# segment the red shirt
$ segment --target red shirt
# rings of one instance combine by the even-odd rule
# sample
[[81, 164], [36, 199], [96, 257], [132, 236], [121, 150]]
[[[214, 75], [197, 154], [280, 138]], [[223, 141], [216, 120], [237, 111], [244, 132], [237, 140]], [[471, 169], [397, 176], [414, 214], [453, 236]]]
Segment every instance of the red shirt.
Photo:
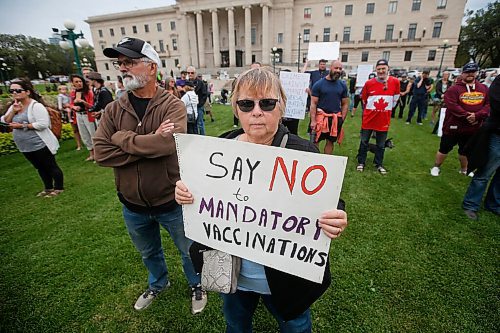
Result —
[[362, 129], [367, 129], [379, 131], [388, 131], [390, 123], [392, 109], [396, 104], [399, 98], [400, 90], [400, 84], [399, 80], [389, 75], [386, 84], [380, 82], [375, 78], [371, 79], [365, 83], [365, 85], [362, 91], [362, 99], [364, 107], [362, 122]]

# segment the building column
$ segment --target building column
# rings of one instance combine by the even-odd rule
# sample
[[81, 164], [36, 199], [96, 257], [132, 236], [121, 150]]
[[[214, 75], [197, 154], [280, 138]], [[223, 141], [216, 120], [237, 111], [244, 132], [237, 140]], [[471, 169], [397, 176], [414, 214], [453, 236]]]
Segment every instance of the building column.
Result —
[[196, 28], [197, 34], [198, 50], [199, 66], [200, 68], [204, 68], [206, 67], [205, 60], [204, 37], [203, 39], [203, 28], [202, 13], [201, 11], [197, 11], [196, 13], [195, 11], [196, 17]]
[[192, 64], [190, 53], [190, 46], [188, 32], [189, 32], [188, 28], [188, 24], [187, 13], [183, 12], [180, 17], [181, 24], [181, 28], [179, 32], [180, 39], [179, 42], [179, 46], [180, 54], [181, 58], [179, 59], [179, 63], [184, 70], [187, 66]]
[[269, 8], [266, 4], [261, 4], [262, 10], [262, 63], [266, 65], [269, 64], [270, 51], [269, 42], [269, 32], [270, 34], [269, 27]]
[[217, 9], [213, 9], [211, 10], [212, 18], [213, 42], [214, 62], [214, 67], [216, 68], [221, 66], [221, 60], [219, 34], [219, 27]]
[[188, 44], [190, 49], [191, 63], [187, 65], [193, 65], [191, 66], [199, 67], [198, 56], [198, 46], [196, 40], [196, 33], [195, 24], [196, 26], [195, 20], [193, 15], [187, 14], [188, 35], [189, 41], [188, 39]]
[[[293, 62], [292, 57], [292, 43], [294, 42], [293, 29], [291, 24], [285, 24], [284, 27], [284, 40], [283, 55], [283, 59], [282, 61], [286, 63], [291, 63]], [[293, 9], [291, 8], [286, 8], [285, 11], [285, 23], [288, 22], [292, 22], [293, 20]]]
[[249, 5], [250, 6], [245, 6], [243, 7], [245, 11], [245, 64], [246, 66], [250, 66], [252, 62], [252, 54], [251, 33], [251, 6]]
[[228, 29], [229, 51], [229, 57], [230, 67], [236, 67], [236, 55], [235, 48], [236, 40], [235, 42], [234, 23], [234, 9], [235, 8], [231, 7], [226, 8], [226, 9], [228, 13]]

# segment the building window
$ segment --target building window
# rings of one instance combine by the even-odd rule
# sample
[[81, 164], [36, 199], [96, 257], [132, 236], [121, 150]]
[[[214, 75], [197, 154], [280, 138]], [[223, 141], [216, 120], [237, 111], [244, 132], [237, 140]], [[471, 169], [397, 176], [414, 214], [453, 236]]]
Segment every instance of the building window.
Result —
[[350, 40], [351, 27], [344, 27], [343, 36], [343, 42], [349, 42]]
[[310, 40], [310, 29], [304, 29], [303, 32], [303, 39], [304, 43], [308, 43]]
[[394, 27], [394, 25], [390, 24], [392, 25], [387, 25], [386, 27], [385, 40], [388, 41], [392, 41], [393, 37]]
[[174, 21], [170, 21], [170, 29], [173, 31], [177, 30], [176, 29], [176, 22]]
[[162, 24], [161, 23], [157, 23], [156, 25], [157, 27], [157, 31], [160, 32], [162, 31]]
[[323, 37], [323, 42], [329, 42], [330, 40], [330, 28], [324, 28]]
[[107, 63], [103, 64], [105, 65], [105, 69], [108, 70], [109, 70], [109, 64]]
[[434, 24], [432, 38], [440, 38], [441, 31], [442, 27], [442, 22], [435, 22]]
[[311, 12], [312, 12], [311, 8], [304, 8], [304, 18], [306, 19], [310, 19], [311, 17]]
[[179, 59], [174, 59], [174, 65], [176, 68], [179, 63]]
[[116, 44], [112, 44], [112, 48], [115, 48], [116, 46]]
[[110, 36], [113, 37], [114, 37], [114, 29], [112, 28], [109, 29], [110, 33]]
[[255, 27], [252, 27], [251, 30], [251, 45], [255, 45], [256, 44], [257, 30]]
[[167, 67], [166, 66], [166, 60], [165, 59], [161, 59], [161, 63], [163, 68]]
[[324, 16], [327, 17], [331, 17], [332, 15], [332, 6], [325, 6], [324, 9]]
[[159, 40], [159, 46], [160, 52], [165, 52], [165, 49], [163, 40]]
[[393, 14], [397, 12], [397, 6], [398, 2], [396, 1], [391, 1], [389, 2], [388, 13]]
[[105, 46], [105, 44], [101, 44], [101, 50], [104, 50]]
[[178, 48], [177, 41], [178, 40], [174, 38], [173, 40], [172, 38], [172, 47], [175, 52]]
[[364, 31], [364, 36], [363, 40], [366, 41], [370, 41], [371, 37], [372, 27], [371, 25], [369, 26], [365, 26]]
[[447, 0], [437, 0], [437, 9], [445, 9], [447, 4]]
[[283, 33], [278, 33], [277, 39], [277, 43], [279, 44], [283, 43]]
[[351, 4], [349, 5], [345, 5], [345, 15], [352, 15], [353, 11], [353, 5]]
[[417, 23], [413, 23], [409, 25], [408, 34], [408, 40], [415, 40], [416, 36]]
[[384, 59], [388, 61], [391, 59], [389, 59], [390, 57], [390, 51], [383, 51], [382, 54], [382, 59]]
[[348, 62], [348, 52], [342, 52], [341, 55], [341, 62], [345, 62], [344, 63]]
[[136, 26], [132, 26], [133, 33], [136, 34], [137, 34], [137, 27]]
[[108, 82], [109, 80], [110, 82], [110, 76], [106, 76]]
[[361, 62], [368, 62], [369, 54], [369, 52], [367, 51], [363, 51], [362, 54], [361, 58]]
[[421, 0], [413, 0], [412, 3], [412, 9], [410, 10], [415, 11], [420, 11], [421, 5]]
[[125, 28], [123, 27], [120, 28], [121, 34], [122, 36], [126, 34]]
[[375, 3], [367, 3], [366, 8], [366, 14], [373, 14], [374, 12], [375, 7]]
[[435, 61], [436, 55], [436, 50], [429, 50], [428, 57], [428, 59], [426, 60], [431, 61]]
[[412, 51], [405, 51], [404, 60], [405, 61], [411, 61], [412, 55]]
[[144, 27], [145, 32], [148, 33], [149, 31], [149, 25], [147, 24], [145, 24]]
[[103, 31], [99, 29], [98, 32], [99, 37], [103, 37]]

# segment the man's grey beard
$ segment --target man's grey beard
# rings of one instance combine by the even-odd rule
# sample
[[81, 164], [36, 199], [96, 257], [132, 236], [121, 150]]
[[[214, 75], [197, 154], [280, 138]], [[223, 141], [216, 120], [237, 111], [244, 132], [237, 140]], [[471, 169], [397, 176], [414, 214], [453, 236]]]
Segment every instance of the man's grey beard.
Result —
[[329, 75], [331, 80], [338, 80], [340, 77], [340, 73], [336, 73], [330, 72]]
[[123, 77], [123, 82], [124, 88], [128, 91], [132, 91], [145, 87], [148, 82], [148, 77], [144, 74], [139, 75], [125, 74]]

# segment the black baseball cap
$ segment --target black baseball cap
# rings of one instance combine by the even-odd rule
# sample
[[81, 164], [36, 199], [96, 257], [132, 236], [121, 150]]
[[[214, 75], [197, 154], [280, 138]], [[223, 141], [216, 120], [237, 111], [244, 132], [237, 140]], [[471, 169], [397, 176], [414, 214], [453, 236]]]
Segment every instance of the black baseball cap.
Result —
[[385, 59], [381, 59], [377, 61], [376, 66], [376, 67], [382, 65], [389, 66], [388, 61]]
[[462, 69], [462, 72], [466, 73], [469, 72], [477, 72], [479, 69], [479, 67], [477, 63], [471, 62], [466, 64], [465, 64]]
[[158, 54], [150, 44], [140, 39], [136, 38], [129, 37], [125, 37], [116, 45], [118, 46], [110, 48], [106, 48], [102, 51], [104, 55], [109, 58], [118, 58], [119, 55], [123, 55], [130, 58], [135, 59], [146, 57], [150, 59], [156, 63], [159, 69], [161, 66], [161, 62]]

